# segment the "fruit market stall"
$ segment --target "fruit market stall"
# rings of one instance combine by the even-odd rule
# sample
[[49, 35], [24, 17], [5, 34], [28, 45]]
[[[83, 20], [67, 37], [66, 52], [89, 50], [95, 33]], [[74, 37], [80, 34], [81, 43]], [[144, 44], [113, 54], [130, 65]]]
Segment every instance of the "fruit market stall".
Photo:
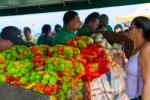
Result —
[[[4, 83], [11, 84], [7, 86], [16, 86], [11, 89], [15, 88], [18, 89], [23, 88], [24, 91], [28, 90], [32, 95], [31, 91], [35, 91], [32, 93], [38, 93], [43, 94], [44, 100], [48, 100], [46, 98], [50, 96], [50, 98], [56, 100], [56, 99], [61, 100], [71, 100], [69, 99], [78, 100], [84, 100], [82, 99], [91, 100], [115, 100], [113, 99], [122, 100], [128, 100], [128, 96], [124, 93], [125, 87], [125, 80], [124, 82], [125, 75], [124, 71], [122, 67], [116, 63], [112, 59], [114, 54], [118, 53], [124, 57], [124, 53], [121, 50], [121, 46], [117, 44], [114, 44], [113, 47], [104, 39], [101, 34], [94, 36], [90, 37], [82, 36], [78, 37], [78, 36], [73, 39], [69, 39], [66, 43], [66, 45], [57, 45], [49, 47], [50, 46], [42, 45], [33, 46], [28, 48], [24, 46], [18, 45], [8, 50], [4, 51], [0, 53], [0, 81], [3, 85]], [[17, 100], [16, 98], [11, 100]]]

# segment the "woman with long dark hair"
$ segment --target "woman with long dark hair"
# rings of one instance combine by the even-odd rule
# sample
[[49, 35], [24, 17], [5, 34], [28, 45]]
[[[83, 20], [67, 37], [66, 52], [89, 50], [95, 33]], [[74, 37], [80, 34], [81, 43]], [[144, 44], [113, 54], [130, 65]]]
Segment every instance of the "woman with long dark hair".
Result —
[[126, 65], [125, 69], [127, 74], [126, 85], [127, 83], [126, 91], [128, 95], [131, 100], [150, 100], [149, 90], [150, 90], [150, 55], [150, 19], [145, 17], [139, 16], [141, 17], [137, 17], [132, 21], [131, 26], [129, 32], [129, 37], [134, 43], [134, 50], [133, 54], [130, 58], [127, 64]]
[[49, 36], [49, 34], [51, 31], [51, 26], [47, 24], [45, 24], [42, 28], [42, 32], [40, 37], [38, 38], [37, 42], [38, 46], [40, 44], [53, 45], [53, 37]]

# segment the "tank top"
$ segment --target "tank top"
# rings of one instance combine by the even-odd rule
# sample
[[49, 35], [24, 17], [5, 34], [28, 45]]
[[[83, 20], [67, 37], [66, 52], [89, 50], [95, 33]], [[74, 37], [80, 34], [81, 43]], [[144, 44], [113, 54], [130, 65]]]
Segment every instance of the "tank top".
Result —
[[138, 63], [138, 58], [139, 52], [130, 57], [129, 61], [128, 62], [125, 67], [126, 75], [127, 75], [126, 80], [126, 92], [130, 99], [133, 99], [137, 97], [141, 96], [142, 92], [143, 81], [142, 80], [141, 74], [140, 67]]

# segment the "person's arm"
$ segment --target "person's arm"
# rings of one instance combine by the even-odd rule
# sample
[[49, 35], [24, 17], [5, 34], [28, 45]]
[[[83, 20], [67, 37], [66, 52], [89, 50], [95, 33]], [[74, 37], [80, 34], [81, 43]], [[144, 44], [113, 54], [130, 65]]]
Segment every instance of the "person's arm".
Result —
[[123, 44], [124, 46], [124, 51], [126, 55], [127, 58], [129, 59], [129, 58], [132, 54], [133, 53], [134, 45], [133, 41], [126, 36], [121, 34], [115, 34], [114, 32], [110, 32], [98, 31], [95, 31], [90, 33], [98, 34], [96, 33], [101, 33], [107, 41], [111, 44], [116, 43]]
[[6, 40], [0, 39], [0, 51], [3, 51], [12, 47], [13, 45], [13, 43], [8, 40]]
[[123, 44], [124, 48], [124, 51], [127, 58], [129, 59], [133, 52], [134, 46], [134, 45], [133, 41], [126, 36], [121, 34], [116, 34], [113, 32], [108, 32], [97, 30], [95, 31], [91, 31], [87, 34], [92, 34], [90, 35], [94, 34], [101, 33], [107, 41], [111, 44], [116, 43]]
[[143, 82], [142, 96], [142, 100], [150, 100], [150, 92], [149, 94], [150, 88], [150, 44], [148, 44], [144, 45], [144, 46], [141, 50], [139, 56], [139, 62], [141, 69], [142, 76]]

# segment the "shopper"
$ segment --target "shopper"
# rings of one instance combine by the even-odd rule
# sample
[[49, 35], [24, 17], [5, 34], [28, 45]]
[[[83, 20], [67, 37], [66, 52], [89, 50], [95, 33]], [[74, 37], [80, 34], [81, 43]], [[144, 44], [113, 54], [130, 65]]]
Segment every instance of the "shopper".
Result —
[[13, 45], [13, 43], [11, 41], [2, 39], [1, 37], [0, 39], [0, 51], [3, 51], [8, 49], [12, 47]]
[[58, 33], [62, 28], [62, 26], [58, 24], [56, 24], [54, 30], [55, 33]]
[[31, 33], [31, 29], [28, 27], [24, 27], [24, 30], [23, 30], [25, 41], [30, 42], [36, 43], [36, 39], [32, 37]]
[[117, 24], [116, 26], [115, 24], [114, 31], [114, 32], [118, 33], [123, 32], [123, 28], [121, 24]]
[[113, 32], [113, 30], [111, 26], [107, 24], [109, 24], [109, 18], [106, 14], [102, 14], [101, 16], [100, 14], [100, 19], [98, 28], [97, 29], [97, 30], [102, 31]]
[[[150, 55], [150, 19], [149, 19], [145, 17], [137, 17], [132, 21], [131, 26], [129, 32], [129, 38], [131, 38], [133, 40], [134, 44], [134, 50], [133, 54], [130, 58], [128, 62], [125, 67], [127, 75], [126, 84], [127, 84], [126, 91], [130, 99], [132, 100], [150, 100], [149, 90], [150, 90]], [[142, 99], [141, 99], [141, 95], [142, 95]]]
[[56, 34], [55, 41], [54, 39], [54, 44], [65, 44], [67, 40], [75, 37], [76, 36], [75, 33], [79, 28], [81, 24], [81, 22], [77, 12], [73, 11], [69, 11], [65, 13], [63, 19], [63, 21], [64, 25], [62, 30], [61, 30], [57, 33]]
[[12, 26], [8, 26], [8, 27], [3, 28], [0, 36], [2, 39], [11, 41], [14, 45], [24, 45], [28, 46], [35, 45], [31, 42], [28, 42], [24, 41], [22, 37], [21, 30], [16, 27]]
[[92, 34], [97, 28], [99, 24], [99, 15], [100, 17], [99, 13], [95, 12], [92, 13], [86, 17], [85, 21], [83, 26], [78, 30], [77, 35], [82, 36], [83, 35], [87, 36], [91, 36]]
[[43, 24], [41, 35], [38, 39], [37, 42], [38, 46], [40, 44], [51, 45], [49, 46], [53, 45], [53, 42], [54, 38], [50, 36], [49, 35], [51, 31], [51, 26], [47, 24], [45, 24], [44, 26]]

